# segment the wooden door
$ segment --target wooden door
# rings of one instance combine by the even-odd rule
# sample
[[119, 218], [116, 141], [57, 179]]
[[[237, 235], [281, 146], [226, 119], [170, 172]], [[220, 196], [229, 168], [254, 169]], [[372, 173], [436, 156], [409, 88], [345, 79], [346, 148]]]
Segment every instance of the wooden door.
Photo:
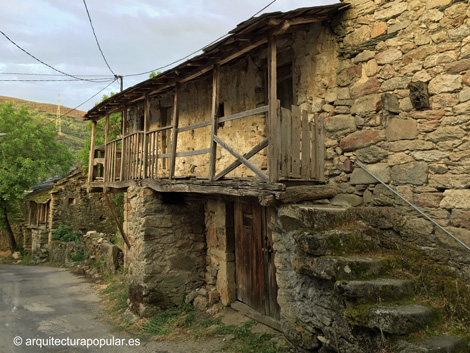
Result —
[[266, 218], [267, 209], [255, 204], [241, 203], [234, 204], [235, 245], [236, 265], [237, 299], [254, 309], [263, 314], [278, 319], [280, 318], [279, 307], [277, 303], [277, 286], [275, 276], [274, 255], [271, 232], [267, 227]]

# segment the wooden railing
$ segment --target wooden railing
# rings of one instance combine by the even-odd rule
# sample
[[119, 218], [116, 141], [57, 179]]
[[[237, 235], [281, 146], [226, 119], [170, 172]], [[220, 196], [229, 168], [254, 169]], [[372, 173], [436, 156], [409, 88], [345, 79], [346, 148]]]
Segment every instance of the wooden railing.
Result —
[[122, 143], [122, 139], [117, 139], [108, 143], [105, 147], [104, 173], [104, 182], [111, 182], [115, 181], [120, 180], [121, 170], [121, 156], [122, 150], [119, 145]]
[[[277, 181], [293, 179], [298, 180], [323, 180], [324, 140], [322, 127], [324, 122], [316, 115], [310, 121], [307, 112], [296, 106], [292, 106], [292, 111], [284, 108], [277, 109], [276, 116], [278, 128], [271, 140], [266, 138], [251, 148], [249, 152], [243, 154], [236, 151], [236, 146], [231, 146], [214, 133], [211, 137], [210, 143], [223, 148], [236, 158], [234, 162], [221, 171], [207, 178], [213, 180], [219, 180], [238, 167], [242, 165], [251, 170], [259, 179], [268, 182], [271, 177], [248, 160], [270, 145], [274, 143], [275, 159]], [[181, 157], [208, 154], [210, 159], [200, 162], [208, 165], [216, 148], [210, 147], [194, 151], [177, 152], [176, 146], [178, 134], [187, 131], [195, 130], [209, 126], [213, 124], [213, 120], [209, 120], [183, 127], [167, 126], [146, 132], [140, 131], [129, 134], [122, 139], [117, 139], [107, 143], [105, 149], [103, 166], [105, 182], [146, 179], [174, 178], [171, 163], [178, 164], [177, 159]], [[256, 115], [268, 114], [268, 105], [227, 116], [217, 118], [217, 126], [223, 123]]]

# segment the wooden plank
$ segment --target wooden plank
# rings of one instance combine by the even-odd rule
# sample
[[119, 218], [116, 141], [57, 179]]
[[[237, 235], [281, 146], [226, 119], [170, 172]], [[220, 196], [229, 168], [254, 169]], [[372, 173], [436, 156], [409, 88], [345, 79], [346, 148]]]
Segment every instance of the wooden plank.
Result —
[[207, 149], [202, 149], [198, 150], [183, 152], [179, 152], [175, 155], [178, 157], [185, 157], [189, 156], [200, 155], [210, 153], [211, 149], [209, 148], [205, 148]]
[[282, 107], [281, 110], [281, 122], [282, 126], [281, 145], [281, 176], [285, 178], [289, 178], [291, 169], [291, 153], [292, 148], [291, 143], [292, 136], [291, 133], [291, 129], [292, 119], [290, 110]]
[[104, 155], [105, 161], [103, 165], [103, 180], [108, 181], [109, 181], [108, 178], [110, 159], [111, 156], [108, 156], [108, 152], [109, 132], [109, 114], [107, 114], [105, 118], [105, 126], [104, 130], [105, 138], [104, 147], [105, 145], [105, 151]]
[[[254, 147], [247, 153], [242, 156], [247, 159], [249, 159], [263, 149], [268, 146], [269, 140], [266, 138], [261, 142]], [[225, 176], [225, 175], [229, 173], [237, 167], [242, 164], [239, 160], [237, 160], [234, 162], [226, 168], [221, 172], [215, 176], [214, 180], [218, 180]]]
[[301, 115], [301, 124], [302, 136], [301, 159], [301, 164], [302, 162], [301, 171], [301, 177], [305, 179], [310, 179], [310, 157], [311, 159], [310, 152], [310, 132], [308, 120], [308, 114], [306, 110], [302, 110]]
[[193, 130], [195, 129], [204, 127], [209, 126], [212, 124], [212, 121], [210, 120], [202, 122], [201, 122], [187, 126], [182, 127], [178, 128], [178, 133]]
[[249, 168], [251, 170], [263, 180], [267, 182], [269, 181], [269, 177], [260, 170], [254, 165], [250, 162], [244, 157], [235, 151], [229, 146], [219, 138], [216, 136], [214, 136], [214, 140], [221, 146], [229, 152], [243, 164]]
[[277, 129], [279, 128], [277, 120], [277, 112], [276, 114], [277, 106], [277, 62], [276, 55], [277, 53], [275, 37], [271, 35], [268, 41], [268, 102], [269, 108], [267, 122], [267, 135], [270, 142], [268, 148], [268, 159], [269, 181], [274, 182], [278, 181], [279, 177], [278, 162], [278, 155], [277, 151], [278, 145], [275, 141], [275, 134]]
[[316, 132], [316, 128], [315, 117], [314, 115], [313, 121], [309, 122], [309, 126], [311, 139], [311, 145], [310, 149], [311, 153], [311, 166], [310, 175], [311, 179], [316, 179], [317, 177], [316, 172], [317, 174], [317, 159], [318, 161], [317, 153], [318, 155], [317, 147], [318, 135]]
[[272, 227], [269, 227], [268, 223], [270, 219], [275, 219], [275, 212], [273, 208], [263, 208], [263, 224], [264, 228], [263, 233], [265, 241], [265, 244], [263, 245], [265, 257], [265, 272], [267, 295], [268, 299], [266, 302], [269, 304], [266, 309], [267, 315], [277, 320], [280, 320], [280, 307], [277, 300], [278, 288], [276, 277], [275, 252], [273, 244]]
[[93, 180], [93, 163], [95, 151], [95, 147], [96, 133], [97, 122], [96, 121], [92, 121], [92, 126], [91, 139], [89, 155], [88, 176], [88, 183], [92, 182]]
[[259, 107], [257, 108], [242, 112], [226, 116], [219, 118], [219, 123], [221, 123], [251, 116], [261, 114], [268, 112], [269, 108], [268, 104], [265, 106]]
[[318, 154], [318, 169], [317, 174], [319, 182], [320, 181], [325, 181], [324, 170], [325, 153], [324, 130], [323, 128], [324, 124], [324, 117], [320, 117], [318, 120], [318, 124], [317, 128], [318, 132], [318, 141], [317, 143], [319, 151]]
[[179, 83], [177, 83], [175, 89], [174, 99], [173, 106], [173, 112], [172, 135], [172, 140], [170, 164], [169, 178], [173, 180], [174, 176], [176, 163], [177, 139], [178, 133], [179, 107], [179, 101], [178, 103], [180, 88], [181, 87]]
[[300, 144], [300, 139], [301, 135], [300, 132], [301, 114], [300, 107], [292, 105], [292, 128], [291, 147], [292, 175], [291, 173], [292, 178], [299, 178], [301, 177]]
[[282, 332], [282, 328], [279, 321], [271, 317], [262, 314], [245, 304], [238, 301], [236, 301], [231, 304], [231, 308], [254, 320], [255, 320], [280, 332]]
[[121, 119], [122, 125], [122, 138], [121, 136], [122, 142], [121, 162], [121, 166], [120, 181], [125, 180], [126, 176], [124, 172], [125, 170], [126, 162], [127, 162], [125, 157], [126, 157], [125, 135], [127, 119], [127, 107], [125, 107], [122, 113]]
[[150, 119], [150, 104], [149, 95], [147, 94], [145, 95], [144, 110], [144, 133], [142, 137], [143, 141], [143, 153], [142, 151], [143, 159], [143, 167], [142, 178], [147, 178], [148, 174], [148, 144], [147, 137], [148, 127]]
[[111, 212], [116, 225], [117, 225], [119, 229], [123, 239], [129, 250], [131, 247], [130, 243], [118, 218], [113, 207], [109, 198], [109, 197], [106, 192], [103, 192], [105, 200], [108, 206], [108, 207]]
[[[172, 125], [168, 126], [167, 126], [155, 129], [148, 131], [148, 133], [160, 132], [161, 131], [172, 129]], [[210, 123], [208, 120], [208, 125], [210, 125]]]
[[211, 116], [212, 114], [211, 137], [210, 149], [209, 172], [209, 180], [214, 180], [215, 173], [216, 169], [216, 164], [217, 144], [214, 138], [217, 136], [218, 124], [218, 117], [217, 115], [219, 103], [220, 79], [220, 65], [214, 65], [213, 72], [212, 97], [212, 109]]

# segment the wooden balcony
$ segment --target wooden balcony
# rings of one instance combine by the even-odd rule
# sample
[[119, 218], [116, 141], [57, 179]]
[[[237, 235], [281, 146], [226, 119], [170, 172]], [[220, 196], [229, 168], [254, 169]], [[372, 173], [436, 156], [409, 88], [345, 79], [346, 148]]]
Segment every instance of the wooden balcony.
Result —
[[[323, 138], [322, 121], [316, 116], [310, 122], [307, 112], [293, 105], [291, 110], [283, 108], [275, 110], [276, 128], [271, 136], [265, 138], [246, 153], [239, 152], [214, 133], [211, 139], [212, 144], [218, 145], [230, 153], [236, 159], [232, 164], [219, 167], [215, 159], [216, 148], [209, 146], [203, 149], [183, 152], [175, 152], [178, 134], [186, 131], [195, 130], [194, 136], [198, 137], [197, 130], [212, 125], [212, 120], [182, 127], [167, 126], [149, 131], [138, 131], [106, 143], [105, 148], [95, 149], [92, 172], [90, 173], [92, 185], [106, 187], [125, 187], [129, 181], [137, 181], [152, 180], [156, 182], [175, 180], [180, 184], [196, 179], [215, 182], [227, 179], [227, 174], [243, 165], [253, 172], [254, 177], [244, 179], [245, 183], [250, 180], [257, 183], [275, 183], [292, 180], [299, 181], [323, 181], [323, 173], [324, 145]], [[205, 178], [186, 175], [175, 177], [175, 171], [181, 157], [193, 156], [206, 155], [199, 161], [207, 167], [214, 160], [214, 165]], [[218, 118], [217, 125], [230, 121], [241, 119], [256, 115], [264, 115], [266, 119], [269, 115], [269, 106], [263, 106], [258, 108], [227, 116]], [[267, 157], [268, 170], [262, 170], [249, 160], [269, 146]], [[170, 137], [170, 152], [163, 150], [162, 140], [168, 140], [163, 134]], [[237, 182], [232, 178], [232, 182]]]
[[[92, 138], [89, 167], [89, 188], [126, 188], [132, 185], [148, 186], [158, 191], [172, 191], [231, 194], [228, 189], [235, 190], [232, 195], [259, 196], [265, 190], [282, 190], [286, 187], [284, 182], [294, 181], [298, 184], [314, 181], [323, 182], [324, 143], [322, 117], [310, 115], [298, 106], [293, 106], [289, 109], [282, 108], [277, 96], [276, 40], [271, 35], [267, 40], [267, 105], [224, 116], [219, 116], [220, 64], [234, 58], [227, 58], [212, 66], [212, 100], [207, 120], [188, 124], [188, 110], [185, 119], [180, 126], [179, 111], [182, 97], [181, 84], [200, 76], [209, 70], [199, 71], [172, 84], [153, 91], [149, 90], [141, 91], [144, 97], [117, 104], [118, 108], [107, 109], [106, 117], [104, 150], [97, 154], [94, 142], [96, 131], [96, 120], [93, 120]], [[173, 93], [171, 125], [150, 129], [150, 94], [158, 94], [166, 90]], [[249, 141], [251, 145], [241, 148], [235, 138], [239, 132], [234, 128], [230, 131], [224, 124], [243, 120], [252, 117], [262, 127], [255, 138], [248, 135], [251, 131], [244, 131], [240, 139]], [[137, 101], [143, 104], [142, 123], [139, 129], [127, 134], [128, 108]], [[122, 138], [108, 142], [109, 114], [121, 111], [123, 115]], [[187, 147], [178, 137], [191, 131], [197, 143]], [[184, 157], [192, 157], [193, 167], [200, 171], [197, 175], [183, 168]], [[231, 161], [222, 163], [218, 157], [220, 151], [233, 157]]]

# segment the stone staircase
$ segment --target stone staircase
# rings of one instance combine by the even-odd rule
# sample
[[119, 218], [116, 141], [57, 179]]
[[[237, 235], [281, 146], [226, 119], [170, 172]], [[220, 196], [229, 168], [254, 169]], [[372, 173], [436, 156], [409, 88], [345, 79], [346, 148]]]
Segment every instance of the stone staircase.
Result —
[[400, 353], [463, 353], [469, 351], [467, 343], [464, 339], [458, 337], [443, 335], [433, 337], [424, 342], [414, 343], [406, 343], [406, 338], [412, 333], [423, 329], [432, 324], [436, 319], [432, 311], [426, 306], [408, 303], [412, 302], [415, 295], [414, 284], [411, 280], [388, 278], [386, 261], [378, 257], [366, 256], [357, 253], [358, 244], [362, 244], [362, 248], [374, 248], [373, 239], [357, 231], [343, 230], [330, 230], [317, 232], [302, 232], [294, 237], [297, 249], [293, 259], [293, 267], [297, 273], [334, 283], [334, 290], [344, 303], [344, 315], [352, 327], [370, 330], [371, 335], [376, 335], [395, 343], [393, 352]]

